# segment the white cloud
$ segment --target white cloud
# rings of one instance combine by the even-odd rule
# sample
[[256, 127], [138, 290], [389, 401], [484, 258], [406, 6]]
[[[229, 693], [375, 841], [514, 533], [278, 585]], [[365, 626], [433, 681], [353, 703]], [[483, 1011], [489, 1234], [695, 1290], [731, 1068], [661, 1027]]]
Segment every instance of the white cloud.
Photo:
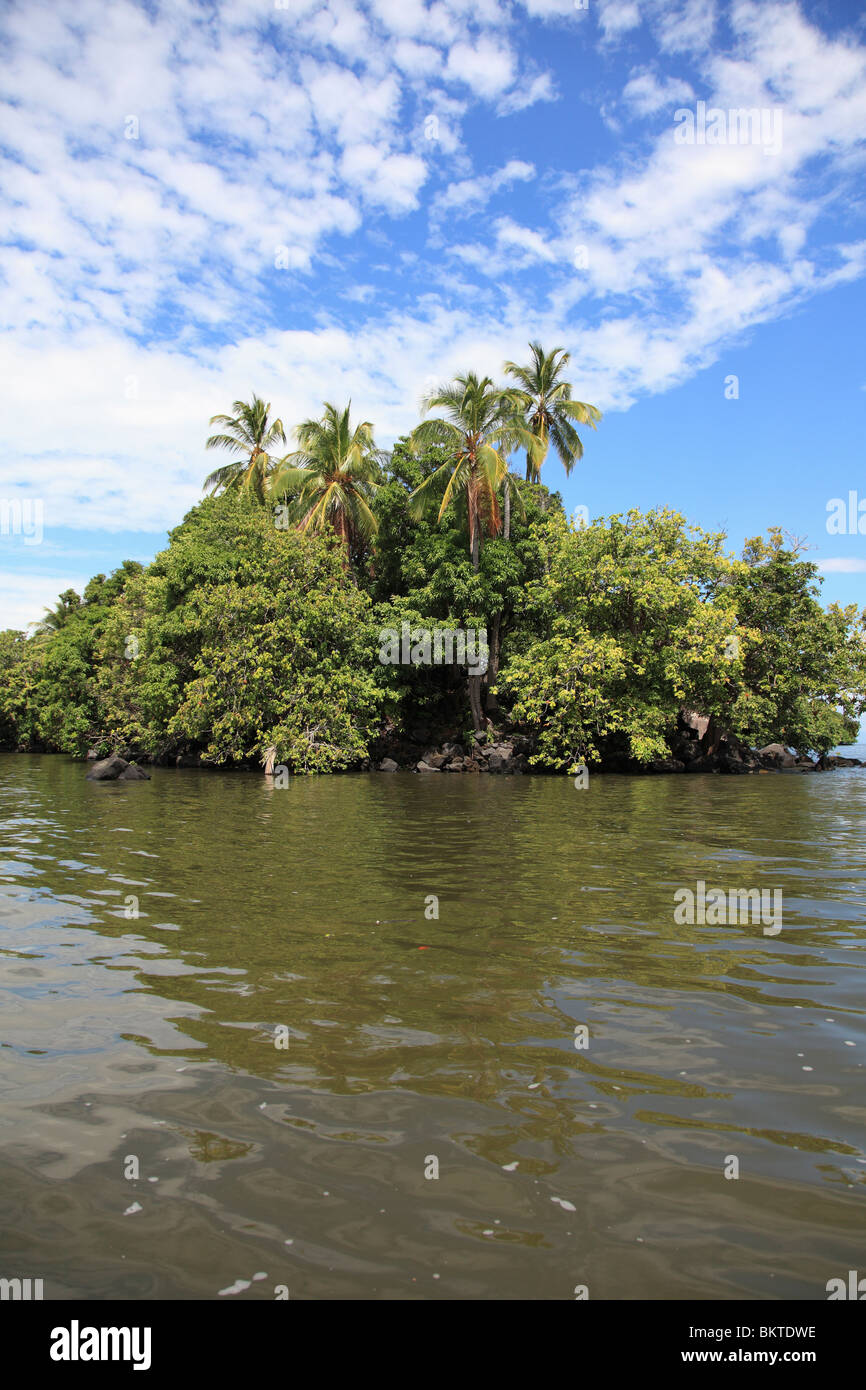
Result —
[[[155, 531], [173, 524], [196, 499], [213, 459], [202, 449], [209, 416], [256, 389], [290, 422], [317, 411], [325, 393], [375, 420], [383, 443], [412, 426], [423, 381], [471, 365], [494, 373], [534, 337], [579, 349], [580, 395], [610, 410], [680, 382], [746, 330], [814, 294], [865, 272], [866, 244], [834, 244], [833, 211], [862, 171], [862, 132], [866, 127], [866, 60], [852, 35], [827, 37], [792, 4], [735, 0], [727, 12], [732, 38], [723, 51], [706, 51], [716, 12], [709, 3], [613, 0], [594, 8], [611, 66], [613, 41], [656, 43], [640, 69], [598, 72], [598, 105], [622, 95], [636, 117], [650, 119], [636, 140], [594, 164], [591, 144], [526, 137], [530, 121], [498, 124], [511, 141], [491, 171], [489, 134], [467, 147], [467, 113], [503, 114], [556, 95], [551, 76], [534, 68], [532, 18], [564, 24], [569, 43], [595, 35], [557, 0], [526, 0], [521, 11], [497, 0], [308, 0], [282, 11], [248, 0], [204, 11], [154, 0], [152, 12], [126, 1], [59, 0], [39, 11], [8, 10], [9, 51], [0, 78], [11, 99], [4, 127], [5, 246], [0, 251], [6, 337], [0, 345], [0, 382], [8, 400], [3, 460], [7, 489], [21, 480], [72, 528]], [[665, 108], [700, 97], [721, 106], [782, 106], [784, 142], [777, 156], [749, 146], [677, 147]], [[262, 39], [264, 18], [284, 29], [278, 50]], [[687, 84], [664, 53], [690, 52]], [[433, 236], [412, 213], [421, 206], [430, 214]], [[139, 122], [138, 139], [124, 138], [129, 115]], [[563, 77], [561, 120], [573, 95]], [[491, 200], [508, 189], [507, 215]], [[345, 308], [352, 332], [337, 320], [335, 305]], [[586, 267], [575, 263], [575, 247], [586, 247]], [[281, 247], [290, 269], [274, 268]]]
[[715, 0], [680, 0], [680, 4], [673, 4], [668, 0], [656, 0], [654, 11], [658, 19], [661, 49], [669, 52], [698, 51], [708, 49], [713, 40], [717, 16]]
[[341, 172], [346, 181], [360, 189], [366, 202], [381, 205], [393, 212], [408, 211], [418, 206], [417, 193], [428, 175], [424, 161], [415, 155], [387, 154], [380, 148], [372, 144], [359, 144], [348, 147], [341, 160]]
[[531, 163], [514, 159], [490, 174], [464, 179], [451, 184], [433, 199], [431, 209], [434, 218], [439, 219], [446, 215], [450, 217], [469, 217], [482, 210], [496, 193], [518, 181], [529, 181], [535, 177], [535, 168]]
[[614, 44], [646, 21], [653, 29], [663, 52], [700, 52], [709, 49], [712, 43], [717, 21], [716, 0], [601, 0], [599, 11], [599, 22], [605, 43]]
[[447, 76], [463, 82], [483, 97], [492, 98], [501, 94], [513, 83], [516, 70], [516, 60], [510, 48], [505, 44], [491, 38], [482, 37], [475, 43], [461, 41], [451, 46], [445, 71]]
[[542, 72], [527, 83], [524, 79], [511, 91], [506, 94], [499, 103], [498, 111], [504, 115], [516, 113], [529, 107], [540, 101], [552, 101], [557, 99], [558, 93], [553, 77], [549, 72]]
[[839, 557], [818, 561], [818, 567], [821, 572], [828, 573], [861, 573], [866, 572], [866, 559], [853, 557]]
[[672, 107], [694, 97], [694, 91], [688, 82], [668, 76], [660, 79], [648, 68], [633, 75], [624, 89], [623, 96], [626, 102], [638, 116], [644, 116], [653, 114], [664, 107]]
[[599, 9], [599, 24], [606, 39], [617, 39], [621, 35], [639, 26], [642, 22], [640, 8], [636, 0], [600, 0]]
[[0, 630], [12, 629], [18, 631], [26, 631], [30, 624], [41, 621], [46, 608], [54, 608], [60, 593], [72, 587], [80, 596], [91, 575], [59, 570], [55, 572], [39, 573], [32, 569], [24, 570], [0, 570]]

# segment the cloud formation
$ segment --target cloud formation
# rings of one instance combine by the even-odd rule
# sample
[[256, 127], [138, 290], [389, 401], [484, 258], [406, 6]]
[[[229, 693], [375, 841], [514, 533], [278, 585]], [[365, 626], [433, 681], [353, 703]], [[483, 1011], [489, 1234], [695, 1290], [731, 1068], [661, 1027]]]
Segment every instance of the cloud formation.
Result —
[[[609, 411], [681, 382], [747, 330], [866, 270], [866, 234], [852, 213], [866, 126], [866, 49], [853, 33], [826, 33], [788, 1], [604, 0], [582, 13], [568, 0], [290, 0], [187, 4], [58, 0], [7, 5], [4, 16], [2, 204], [7, 231], [0, 252], [3, 299], [0, 363], [8, 427], [0, 489], [48, 497], [67, 528], [156, 531], [174, 523], [200, 494], [208, 416], [254, 390], [274, 400], [287, 422], [317, 410], [324, 395], [352, 398], [386, 443], [411, 427], [425, 381], [468, 365], [494, 372], [532, 336], [573, 347], [581, 394]], [[773, 156], [756, 144], [685, 145], [674, 142], [674, 111], [702, 100], [709, 106], [781, 109], [783, 140]], [[594, 75], [591, 91], [571, 80], [575, 60]], [[600, 110], [613, 111], [623, 138], [612, 141]]]

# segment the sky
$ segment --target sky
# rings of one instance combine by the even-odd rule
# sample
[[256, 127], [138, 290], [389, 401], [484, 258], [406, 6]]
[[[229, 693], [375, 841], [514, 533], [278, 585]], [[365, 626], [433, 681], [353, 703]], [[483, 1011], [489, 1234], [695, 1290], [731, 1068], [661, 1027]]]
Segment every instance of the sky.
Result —
[[824, 572], [823, 601], [866, 603], [866, 469], [864, 463], [866, 276], [866, 19], [850, 0], [512, 0], [210, 0], [111, 0], [5, 0], [0, 19], [0, 404], [0, 627], [25, 628], [63, 591], [130, 558], [149, 561], [200, 495], [204, 476], [224, 457], [204, 451], [210, 416], [257, 392], [289, 428], [333, 400], [374, 423], [381, 448], [413, 428], [425, 390], [468, 368], [501, 379], [505, 359], [526, 360], [529, 340], [568, 349], [574, 394], [605, 412], [570, 479], [552, 457], [543, 479], [591, 516], [668, 504], [707, 530], [725, 529], [732, 550], [775, 525], [797, 537]]

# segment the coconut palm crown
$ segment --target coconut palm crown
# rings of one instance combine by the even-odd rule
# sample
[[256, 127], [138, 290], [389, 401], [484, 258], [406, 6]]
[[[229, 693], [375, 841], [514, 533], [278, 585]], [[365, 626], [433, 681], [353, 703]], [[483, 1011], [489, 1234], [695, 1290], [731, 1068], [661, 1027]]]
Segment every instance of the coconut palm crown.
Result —
[[299, 447], [278, 461], [269, 482], [268, 492], [273, 500], [287, 497], [290, 517], [302, 532], [319, 531], [330, 525], [349, 548], [372, 537], [377, 529], [376, 519], [369, 505], [379, 484], [381, 466], [388, 454], [376, 448], [371, 422], [363, 422], [351, 427], [350, 403], [341, 411], [331, 403], [325, 403], [322, 418], [305, 420], [293, 431]]
[[462, 497], [467, 507], [470, 555], [477, 570], [483, 535], [496, 536], [502, 528], [498, 496], [500, 486], [523, 507], [507, 464], [508, 453], [516, 448], [533, 448], [533, 436], [519, 414], [521, 402], [518, 392], [497, 388], [491, 378], [469, 372], [434, 390], [422, 400], [422, 413], [438, 408], [446, 415], [422, 421], [410, 435], [410, 447], [417, 452], [434, 445], [445, 447], [448, 457], [412, 494], [414, 511], [421, 515], [445, 483], [438, 512], [440, 521], [449, 506]]
[[259, 500], [263, 500], [272, 460], [270, 452], [278, 442], [285, 445], [286, 439], [281, 419], [269, 421], [270, 406], [253, 393], [251, 403], [237, 400], [232, 405], [233, 415], [218, 414], [212, 417], [209, 424], [223, 426], [222, 432], [211, 435], [206, 442], [207, 449], [223, 449], [240, 456], [234, 460], [212, 471], [203, 483], [204, 490], [215, 492], [221, 489], [239, 488], [253, 493]]
[[529, 344], [532, 362], [525, 366], [510, 361], [505, 363], [505, 372], [517, 381], [521, 413], [534, 438], [533, 448], [526, 450], [526, 481], [539, 482], [540, 472], [551, 442], [568, 475], [583, 455], [583, 444], [574, 426], [574, 420], [595, 429], [603, 414], [595, 405], [571, 399], [572, 386], [561, 376], [570, 360], [570, 354], [559, 346], [546, 354], [538, 341]]

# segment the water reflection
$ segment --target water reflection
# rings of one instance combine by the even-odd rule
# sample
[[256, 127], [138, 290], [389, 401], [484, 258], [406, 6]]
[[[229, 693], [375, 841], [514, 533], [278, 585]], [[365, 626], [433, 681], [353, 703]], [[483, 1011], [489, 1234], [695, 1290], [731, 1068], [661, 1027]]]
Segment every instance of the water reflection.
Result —
[[[211, 1297], [240, 1277], [250, 1242], [276, 1267], [242, 1295], [271, 1298], [273, 1282], [289, 1282], [295, 1297], [568, 1297], [578, 1279], [597, 1297], [823, 1297], [823, 1284], [862, 1248], [863, 1082], [862, 971], [866, 774], [748, 778], [596, 778], [584, 793], [557, 779], [366, 776], [294, 781], [279, 791], [254, 776], [157, 770], [150, 784], [92, 784], [65, 758], [0, 759], [4, 1112], [0, 1163], [28, 1216], [14, 1234], [30, 1264], [37, 1249], [60, 1288], [129, 1297]], [[754, 926], [675, 923], [674, 892], [702, 880], [710, 887], [782, 889], [785, 925], [777, 938]], [[41, 1247], [34, 1211], [63, 1192], [56, 1220], [72, 1260]], [[140, 1183], [122, 1179], [122, 1155], [144, 1151]], [[740, 1158], [740, 1180], [723, 1179], [728, 1154]], [[425, 1180], [425, 1157], [437, 1155], [441, 1177]], [[578, 1027], [589, 1028], [588, 1048], [574, 1047]], [[120, 1268], [117, 1240], [138, 1273]]]

